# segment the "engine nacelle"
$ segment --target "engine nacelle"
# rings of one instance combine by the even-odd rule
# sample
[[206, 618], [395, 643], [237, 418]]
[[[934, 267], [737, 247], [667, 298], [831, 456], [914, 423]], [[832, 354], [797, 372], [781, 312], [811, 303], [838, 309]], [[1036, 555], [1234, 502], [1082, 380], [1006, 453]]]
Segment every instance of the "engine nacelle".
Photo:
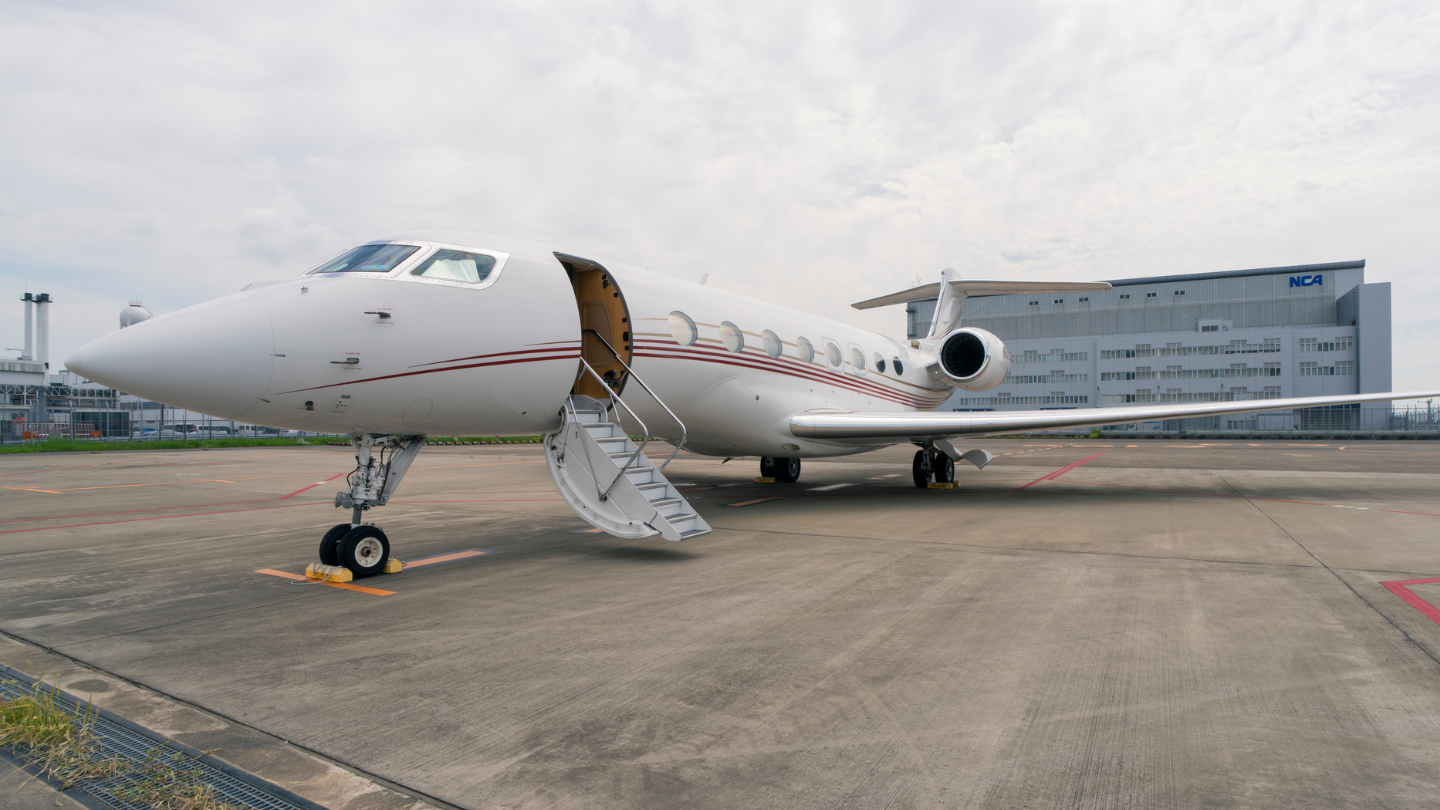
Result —
[[957, 329], [942, 340], [938, 353], [939, 367], [942, 377], [951, 385], [966, 391], [977, 392], [989, 390], [999, 385], [1007, 377], [1010, 367], [1011, 357], [1007, 347], [997, 336], [983, 329], [965, 327]]

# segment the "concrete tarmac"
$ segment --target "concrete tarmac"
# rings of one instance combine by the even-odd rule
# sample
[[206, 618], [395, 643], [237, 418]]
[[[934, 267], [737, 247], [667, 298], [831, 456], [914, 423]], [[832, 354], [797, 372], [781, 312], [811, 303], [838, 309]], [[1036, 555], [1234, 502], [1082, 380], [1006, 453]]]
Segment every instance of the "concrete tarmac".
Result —
[[[1000, 440], [980, 443], [998, 457], [984, 472], [962, 466], [958, 490], [917, 490], [909, 481], [910, 448], [806, 463], [798, 485], [755, 485], [756, 461], [679, 457], [669, 471], [716, 532], [683, 544], [595, 535], [558, 500], [536, 446], [426, 448], [391, 505], [371, 513], [402, 560], [485, 552], [358, 582], [385, 595], [300, 583], [256, 570], [301, 573], [326, 528], [347, 518], [329, 502], [353, 464], [346, 448], [313, 448], [0, 456], [0, 631], [22, 640], [436, 802], [465, 807], [843, 808], [901, 807], [1440, 807], [1440, 622], [1440, 458], [1440, 443]], [[265, 778], [265, 758], [241, 763]]]

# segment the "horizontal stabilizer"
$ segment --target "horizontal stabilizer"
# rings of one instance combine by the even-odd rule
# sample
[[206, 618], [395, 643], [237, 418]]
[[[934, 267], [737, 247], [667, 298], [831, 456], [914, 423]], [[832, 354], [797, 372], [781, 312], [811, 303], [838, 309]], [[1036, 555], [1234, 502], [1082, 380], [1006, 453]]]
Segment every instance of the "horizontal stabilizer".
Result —
[[[1100, 291], [1112, 289], [1108, 282], [1028, 282], [1022, 281], [954, 279], [949, 281], [952, 293], [957, 297], [1037, 293]], [[888, 295], [852, 304], [853, 308], [861, 310], [938, 298], [941, 290], [941, 282], [935, 282]]]

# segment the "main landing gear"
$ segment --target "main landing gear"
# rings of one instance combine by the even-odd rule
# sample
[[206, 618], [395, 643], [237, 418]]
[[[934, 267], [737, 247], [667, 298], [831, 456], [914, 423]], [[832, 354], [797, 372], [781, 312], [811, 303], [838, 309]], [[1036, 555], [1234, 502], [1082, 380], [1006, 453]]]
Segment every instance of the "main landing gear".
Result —
[[927, 488], [932, 481], [941, 484], [953, 484], [955, 480], [955, 462], [948, 454], [930, 447], [923, 447], [915, 453], [912, 465], [912, 473], [915, 486], [921, 488]]
[[424, 436], [365, 435], [351, 434], [350, 441], [355, 451], [356, 468], [347, 479], [351, 489], [336, 493], [334, 504], [337, 508], [350, 508], [352, 512], [351, 522], [333, 526], [322, 538], [319, 548], [319, 559], [322, 564], [348, 568], [356, 579], [382, 572], [390, 555], [390, 544], [385, 534], [377, 525], [362, 523], [363, 511], [385, 505], [398, 487], [402, 478], [424, 442]]
[[773, 478], [776, 482], [785, 483], [793, 483], [799, 480], [801, 469], [801, 460], [797, 458], [780, 458], [762, 457], [760, 461], [760, 473], [762, 478]]

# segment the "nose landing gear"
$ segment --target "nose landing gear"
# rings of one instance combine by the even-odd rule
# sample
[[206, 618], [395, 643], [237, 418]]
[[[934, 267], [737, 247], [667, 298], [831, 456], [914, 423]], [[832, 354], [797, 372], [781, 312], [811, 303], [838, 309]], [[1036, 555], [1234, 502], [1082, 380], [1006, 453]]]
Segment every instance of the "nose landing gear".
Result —
[[347, 480], [351, 488], [336, 494], [333, 504], [338, 508], [351, 508], [352, 522], [333, 526], [321, 539], [318, 558], [323, 565], [346, 567], [357, 579], [385, 571], [390, 555], [390, 546], [387, 536], [379, 527], [362, 522], [364, 510], [387, 504], [424, 442], [424, 436], [367, 435], [355, 434], [349, 438], [355, 451], [356, 467]]

